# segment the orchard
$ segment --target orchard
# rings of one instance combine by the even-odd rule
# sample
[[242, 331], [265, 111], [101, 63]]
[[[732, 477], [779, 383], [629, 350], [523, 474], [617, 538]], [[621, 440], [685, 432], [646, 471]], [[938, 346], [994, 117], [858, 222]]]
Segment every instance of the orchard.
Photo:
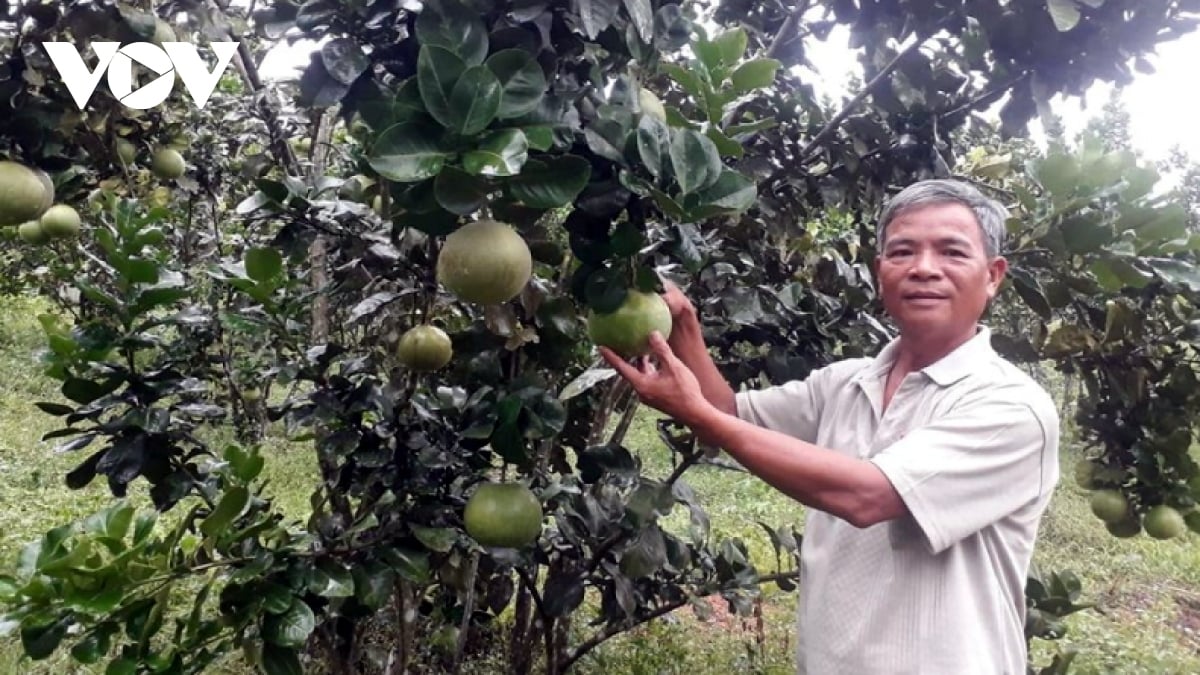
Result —
[[[773, 570], [752, 565], [743, 540], [713, 535], [688, 473], [721, 458], [666, 419], [657, 426], [673, 465], [665, 476], [647, 473], [624, 437], [639, 403], [595, 349], [643, 355], [650, 332], [670, 333], [670, 314], [659, 296], [669, 279], [696, 303], [715, 359], [734, 389], [786, 382], [842, 358], [875, 353], [893, 335], [871, 278], [876, 219], [886, 198], [915, 179], [952, 176], [973, 182], [1009, 207], [1009, 278], [989, 318], [998, 350], [1016, 363], [1068, 380], [1084, 460], [1062, 478], [1090, 492], [1090, 509], [1113, 536], [1172, 545], [1200, 533], [1200, 468], [1192, 451], [1200, 402], [1200, 176], [1164, 191], [1159, 170], [1099, 133], [1073, 144], [1056, 133], [1050, 98], [1079, 96], [1096, 82], [1127, 84], [1157, 46], [1197, 29], [1200, 3], [1187, 0], [917, 0], [678, 3], [670, 0], [263, 0], [247, 3], [16, 0], [0, 4], [0, 228], [7, 237], [2, 292], [42, 297], [56, 308], [38, 317], [45, 338], [38, 369], [57, 383], [62, 396], [3, 414], [53, 416], [59, 427], [39, 439], [78, 459], [58, 481], [64, 491], [103, 484], [112, 504], [76, 522], [60, 522], [0, 568], [0, 616], [31, 662], [58, 658], [115, 673], [198, 673], [231, 660], [265, 674], [459, 671], [473, 653], [497, 652], [509, 672], [567, 673], [600, 645], [678, 609], [719, 598], [745, 616], [766, 584], [794, 591], [801, 533], [789, 523], [765, 524], [780, 564]], [[163, 105], [140, 111], [113, 97], [105, 77], [80, 111], [42, 43], [189, 41], [211, 65], [211, 42], [238, 41], [238, 53], [202, 108], [179, 81]], [[1057, 640], [1068, 617], [1088, 608], [1069, 569], [1030, 576], [1027, 640]], [[841, 101], [816, 96], [806, 54], [835, 28], [847, 29], [865, 78]], [[305, 520], [284, 518], [263, 468], [302, 453], [318, 466]], [[268, 82], [259, 67], [269, 49], [314, 40], [296, 82]], [[1029, 672], [1066, 673], [1073, 657], [1065, 653]], [[1029, 140], [1034, 120], [1051, 131], [1044, 151]], [[661, 525], [672, 511], [689, 514], [685, 532]], [[212, 444], [211, 429], [232, 429], [236, 442]], [[288, 453], [269, 452], [269, 434], [284, 436]], [[137, 86], [159, 76], [136, 65]]]

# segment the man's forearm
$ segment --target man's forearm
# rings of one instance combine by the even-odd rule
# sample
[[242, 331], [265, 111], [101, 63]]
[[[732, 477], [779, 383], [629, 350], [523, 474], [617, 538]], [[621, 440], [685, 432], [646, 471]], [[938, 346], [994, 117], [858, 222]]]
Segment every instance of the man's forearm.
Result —
[[737, 414], [734, 391], [717, 368], [704, 343], [699, 322], [694, 320], [682, 321], [673, 327], [668, 343], [675, 354], [699, 380], [704, 397], [717, 409], [731, 415]]
[[691, 425], [698, 436], [723, 449], [749, 471], [785, 494], [806, 505], [834, 515], [858, 527], [864, 527], [900, 516], [906, 512], [906, 507], [885, 475], [874, 464], [814, 445], [790, 436], [749, 423], [736, 417], [713, 410]]

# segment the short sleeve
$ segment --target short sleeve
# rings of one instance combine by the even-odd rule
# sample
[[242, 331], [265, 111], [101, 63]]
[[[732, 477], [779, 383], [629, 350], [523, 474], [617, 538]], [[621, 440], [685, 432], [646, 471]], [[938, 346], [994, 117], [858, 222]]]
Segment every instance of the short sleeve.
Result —
[[908, 508], [935, 555], [959, 541], [1052, 492], [1057, 478], [1057, 456], [1059, 435], [1056, 410], [1020, 401], [995, 401], [981, 397], [928, 424], [914, 429], [870, 459], [889, 479]]
[[821, 387], [825, 378], [825, 371], [813, 371], [805, 380], [795, 380], [765, 389], [738, 392], [735, 396], [737, 416], [741, 419], [762, 427], [783, 433], [810, 443], [816, 443], [822, 400]]

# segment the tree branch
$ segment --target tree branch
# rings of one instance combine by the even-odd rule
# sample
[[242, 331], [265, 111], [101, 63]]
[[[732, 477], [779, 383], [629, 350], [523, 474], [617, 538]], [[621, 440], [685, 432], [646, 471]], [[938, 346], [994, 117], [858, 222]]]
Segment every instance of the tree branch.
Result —
[[[794, 31], [803, 14], [807, 12], [811, 5], [810, 0], [800, 0], [793, 11], [785, 20], [773, 38], [771, 43], [760, 58], [773, 58], [785, 41], [785, 37]], [[722, 128], [727, 127], [737, 117], [743, 105], [739, 104], [729, 111], [722, 119]]]
[[[707, 587], [701, 589], [696, 593], [682, 600], [676, 600], [648, 612], [638, 617], [609, 625], [602, 631], [576, 647], [559, 669], [559, 673], [564, 673], [579, 659], [604, 642], [613, 637], [632, 628], [660, 617], [684, 606], [694, 598], [704, 598], [726, 589], [718, 587]], [[758, 578], [759, 585], [787, 579], [798, 579], [800, 573], [796, 570], [788, 572], [778, 573]]]
[[855, 95], [801, 150], [797, 155], [794, 164], [802, 164], [814, 150], [827, 140], [863, 100], [873, 92], [875, 88], [888, 79], [904, 58], [925, 43], [929, 36], [937, 31], [932, 31], [927, 35], [918, 35], [911, 45], [900, 52]]

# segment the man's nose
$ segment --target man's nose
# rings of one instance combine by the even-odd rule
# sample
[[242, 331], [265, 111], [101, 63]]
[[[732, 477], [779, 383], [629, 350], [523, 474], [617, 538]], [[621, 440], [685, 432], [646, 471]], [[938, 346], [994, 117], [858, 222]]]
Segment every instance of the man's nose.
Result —
[[939, 276], [941, 271], [935, 253], [931, 251], [918, 251], [913, 258], [912, 265], [909, 271], [910, 275], [924, 278], [934, 276]]

